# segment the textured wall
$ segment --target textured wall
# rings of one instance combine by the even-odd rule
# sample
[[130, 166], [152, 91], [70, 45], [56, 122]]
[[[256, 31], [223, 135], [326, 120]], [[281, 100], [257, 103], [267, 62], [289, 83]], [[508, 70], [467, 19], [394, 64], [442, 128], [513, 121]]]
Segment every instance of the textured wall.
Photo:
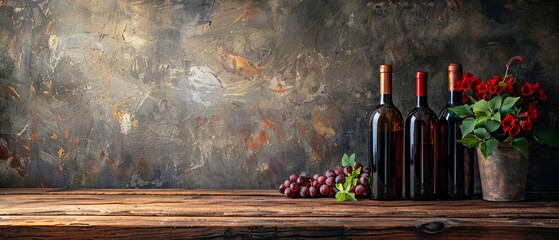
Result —
[[[102, 187], [191, 188], [273, 188], [293, 171], [321, 172], [336, 165], [344, 152], [355, 152], [362, 161], [366, 155], [366, 129], [368, 115], [378, 102], [378, 64], [385, 63], [395, 65], [394, 101], [405, 116], [414, 104], [414, 71], [424, 70], [430, 73], [429, 98], [432, 108], [438, 112], [446, 102], [446, 67], [449, 62], [461, 62], [467, 70], [487, 78], [503, 73], [507, 58], [522, 54], [528, 62], [513, 68], [521, 80], [539, 79], [551, 94], [558, 92], [559, 35], [554, 1], [414, 1], [338, 1], [290, 0], [236, 1], [185, 0], [163, 1], [150, 0], [68, 1], [31, 0], [27, 1], [0, 1], [0, 187], [53, 187], [76, 188]], [[559, 103], [558, 96], [550, 94], [550, 109]]]

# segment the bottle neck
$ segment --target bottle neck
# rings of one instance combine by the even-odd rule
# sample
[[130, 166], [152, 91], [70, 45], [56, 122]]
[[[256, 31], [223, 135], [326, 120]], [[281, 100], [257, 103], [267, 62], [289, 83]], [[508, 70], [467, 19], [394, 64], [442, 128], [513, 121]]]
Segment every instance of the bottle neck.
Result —
[[451, 105], [461, 105], [463, 104], [462, 93], [461, 91], [449, 91], [449, 95], [448, 104]]
[[416, 103], [416, 107], [428, 107], [427, 94], [427, 78], [426, 73], [419, 72], [417, 73], [416, 82], [416, 96], [417, 98]]
[[416, 107], [428, 107], [428, 103], [427, 96], [417, 96], [416, 99]]
[[381, 94], [380, 97], [380, 104], [387, 104], [392, 105], [393, 103], [392, 98], [392, 94], [388, 94], [384, 93], [386, 94]]
[[392, 91], [392, 73], [390, 72], [381, 72], [380, 75], [380, 104], [392, 104], [392, 94], [391, 89]]

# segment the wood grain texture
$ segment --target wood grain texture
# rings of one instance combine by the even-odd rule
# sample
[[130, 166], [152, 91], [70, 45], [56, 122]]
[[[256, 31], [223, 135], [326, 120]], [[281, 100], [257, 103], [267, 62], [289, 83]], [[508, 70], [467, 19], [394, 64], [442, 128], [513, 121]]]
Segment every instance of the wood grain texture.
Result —
[[165, 238], [309, 238], [313, 237], [334, 238], [344, 237], [357, 238], [379, 237], [384, 238], [451, 238], [455, 237], [469, 239], [490, 238], [553, 238], [559, 235], [559, 202], [524, 202], [496, 203], [479, 200], [414, 202], [410, 201], [378, 201], [366, 200], [339, 203], [331, 198], [305, 199], [287, 199], [274, 190], [119, 190], [115, 189], [103, 190], [96, 189], [67, 191], [54, 189], [0, 189], [0, 239], [13, 238], [48, 238], [57, 239], [80, 238], [115, 238], [126, 239]]

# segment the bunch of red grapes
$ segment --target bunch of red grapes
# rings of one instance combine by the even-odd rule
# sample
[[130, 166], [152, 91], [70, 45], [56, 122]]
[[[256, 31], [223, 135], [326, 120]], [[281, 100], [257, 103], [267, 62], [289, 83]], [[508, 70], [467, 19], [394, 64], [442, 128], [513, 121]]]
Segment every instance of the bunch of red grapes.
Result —
[[287, 197], [293, 198], [300, 197], [304, 198], [311, 197], [333, 197], [338, 191], [335, 184], [340, 183], [343, 185], [347, 177], [354, 171], [352, 170], [361, 168], [361, 173], [357, 177], [357, 184], [351, 187], [350, 193], [351, 192], [355, 193], [356, 197], [361, 198], [368, 196], [370, 191], [369, 180], [369, 166], [362, 167], [361, 163], [356, 163], [354, 167], [348, 166], [344, 167], [338, 166], [333, 170], [327, 170], [324, 175], [318, 174], [314, 174], [313, 177], [307, 176], [300, 176], [294, 173], [290, 175], [289, 179], [285, 180], [284, 183], [279, 186], [279, 192]]

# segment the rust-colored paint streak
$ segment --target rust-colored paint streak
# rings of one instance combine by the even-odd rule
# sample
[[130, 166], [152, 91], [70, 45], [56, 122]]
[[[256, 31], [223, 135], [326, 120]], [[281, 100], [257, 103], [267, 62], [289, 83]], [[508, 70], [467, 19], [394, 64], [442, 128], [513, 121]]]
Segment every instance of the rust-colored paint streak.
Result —
[[16, 97], [19, 101], [24, 102], [23, 98], [21, 96], [14, 86], [10, 84], [1, 84], [0, 82], [0, 97], [1, 97], [7, 100], [16, 99]]
[[261, 130], [258, 135], [258, 136], [254, 138], [250, 137], [250, 134], [246, 133], [241, 134], [246, 136], [244, 136], [244, 144], [246, 149], [251, 151], [255, 153], [259, 152], [263, 144], [267, 143], [269, 141], [265, 131]]
[[275, 93], [283, 93], [289, 90], [289, 88], [286, 88], [285, 84], [279, 83], [277, 84], [276, 84], [275, 88], [270, 88], [270, 92], [271, 91]]
[[281, 143], [285, 143], [286, 141], [285, 135], [283, 129], [281, 125], [276, 122], [270, 117], [265, 117], [262, 119], [264, 127], [269, 129], [273, 129], [275, 133], [277, 138], [279, 138], [279, 139]]
[[311, 121], [312, 127], [315, 132], [316, 133], [328, 139], [335, 135], [335, 131], [334, 130], [330, 125], [331, 125], [328, 119], [324, 119], [320, 114], [321, 113], [316, 112], [313, 116], [313, 117]]
[[65, 130], [64, 131], [64, 136], [65, 138], [69, 138], [69, 130], [67, 129]]
[[32, 126], [32, 135], [31, 140], [33, 141], [37, 141], [39, 140], [39, 136], [38, 135], [36, 123], [33, 123]]
[[305, 136], [306, 134], [306, 129], [304, 124], [302, 123], [298, 123], [297, 126], [297, 130], [299, 135], [301, 136]]
[[111, 119], [114, 121], [121, 122], [123, 118], [124, 114], [126, 114], [125, 107], [126, 109], [127, 101], [129, 100], [123, 100], [125, 101], [118, 102], [112, 105], [111, 112]]
[[9, 159], [11, 154], [8, 148], [8, 145], [6, 144], [0, 144], [0, 160], [7, 160]]
[[253, 63], [245, 58], [235, 55], [231, 52], [227, 50], [223, 50], [221, 58], [229, 68], [232, 68], [236, 74], [242, 77], [254, 79], [255, 78], [259, 78], [263, 77], [263, 69], [257, 66]]
[[22, 145], [23, 149], [28, 151], [32, 149], [31, 148], [29, 145]]
[[205, 123], [206, 119], [207, 118], [205, 118], [201, 116], [196, 119], [199, 126], [203, 125]]

